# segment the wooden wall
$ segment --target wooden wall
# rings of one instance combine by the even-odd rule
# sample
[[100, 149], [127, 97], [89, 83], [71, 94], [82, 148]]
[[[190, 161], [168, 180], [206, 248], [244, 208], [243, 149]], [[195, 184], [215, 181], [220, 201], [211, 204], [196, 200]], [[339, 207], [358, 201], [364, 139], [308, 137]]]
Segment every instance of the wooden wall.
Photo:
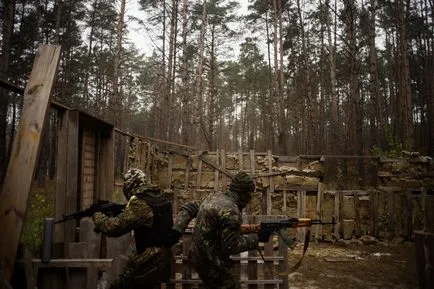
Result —
[[427, 208], [433, 205], [434, 171], [431, 159], [414, 153], [407, 153], [396, 159], [373, 157], [337, 156], [311, 156], [283, 157], [274, 155], [270, 152], [259, 153], [252, 150], [248, 152], [228, 152], [221, 150], [214, 152], [204, 152], [181, 149], [174, 149], [164, 152], [149, 154], [150, 142], [132, 139], [130, 150], [130, 167], [146, 168], [150, 166], [158, 171], [153, 173], [153, 181], [159, 183], [171, 197], [176, 208], [188, 200], [202, 198], [208, 194], [225, 189], [230, 182], [232, 175], [239, 171], [246, 171], [255, 178], [257, 192], [246, 210], [250, 214], [285, 215], [301, 217], [320, 218], [326, 221], [336, 220], [337, 224], [314, 228], [313, 238], [326, 240], [359, 238], [365, 234], [386, 240], [398, 238], [413, 239], [413, 231], [434, 224], [433, 212]]

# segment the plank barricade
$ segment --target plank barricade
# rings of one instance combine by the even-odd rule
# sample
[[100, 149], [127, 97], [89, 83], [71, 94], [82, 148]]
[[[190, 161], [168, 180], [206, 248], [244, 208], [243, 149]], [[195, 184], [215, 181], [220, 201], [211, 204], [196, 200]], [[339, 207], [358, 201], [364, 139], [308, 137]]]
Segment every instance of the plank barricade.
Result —
[[[274, 238], [270, 238], [269, 242], [265, 243], [261, 249], [262, 256], [255, 250], [231, 256], [231, 260], [235, 263], [242, 285], [246, 285], [248, 289], [262, 288], [266, 289], [277, 288], [288, 289], [288, 247], [280, 237], [274, 236]], [[191, 233], [185, 233], [182, 240], [183, 244], [182, 253], [175, 256], [175, 264], [172, 272], [171, 283], [164, 285], [167, 288], [175, 288], [171, 286], [184, 289], [197, 288], [204, 288], [202, 282], [187, 257], [191, 239]], [[254, 224], [263, 221], [280, 220], [288, 217], [284, 216], [248, 215], [244, 216], [244, 223]]]

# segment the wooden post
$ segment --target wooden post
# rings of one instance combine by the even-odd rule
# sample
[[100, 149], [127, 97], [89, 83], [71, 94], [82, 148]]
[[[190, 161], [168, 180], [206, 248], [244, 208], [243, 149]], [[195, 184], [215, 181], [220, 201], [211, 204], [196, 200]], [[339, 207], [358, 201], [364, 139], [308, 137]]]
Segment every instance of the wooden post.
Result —
[[243, 154], [242, 150], [239, 150], [238, 153], [239, 167], [239, 171], [242, 171], [243, 169]]
[[376, 191], [372, 191], [370, 194], [369, 199], [370, 197], [370, 213], [371, 211], [370, 218], [370, 234], [375, 237], [377, 237], [377, 230], [378, 226], [377, 222], [378, 208], [378, 195]]
[[288, 247], [280, 237], [279, 240], [279, 256], [283, 256], [283, 260], [279, 262], [278, 267], [279, 275], [280, 273], [283, 280], [282, 286], [279, 286], [279, 288], [286, 289], [290, 288], [289, 287], [289, 283], [288, 276], [287, 271], [288, 273]]
[[[220, 191], [219, 173], [219, 170], [217, 169], [215, 169], [215, 179], [214, 184], [215, 182], [214, 189], [216, 191]], [[217, 149], [216, 154], [216, 160], [218, 166], [219, 164], [219, 152]]]
[[[255, 261], [255, 257], [259, 254], [257, 254], [257, 250], [252, 250], [248, 252], [248, 258], [249, 256], [247, 267], [247, 272], [248, 280], [256, 280], [258, 277], [258, 263], [256, 259]], [[254, 215], [249, 215], [249, 218], [248, 223], [251, 224], [259, 223], [261, 220], [257, 219], [258, 218]], [[259, 285], [255, 284], [248, 284], [248, 289], [257, 289]]]
[[[321, 219], [321, 210], [322, 192], [322, 183], [320, 182], [318, 182], [318, 186], [316, 204], [316, 219]], [[322, 234], [322, 226], [316, 226], [315, 231], [315, 238], [316, 242], [318, 242], [320, 234], [320, 229], [321, 231], [321, 236]]]
[[339, 235], [341, 239], [344, 239], [344, 223], [343, 206], [343, 192], [337, 192], [338, 196], [338, 201], [339, 201], [338, 205], [339, 209], [339, 230]]
[[[78, 187], [78, 174], [79, 170], [78, 166], [79, 150], [79, 111], [68, 111], [68, 137], [67, 160], [66, 175], [65, 173], [66, 182], [65, 195], [66, 193], [65, 214], [70, 214], [77, 211]], [[65, 231], [64, 240], [65, 244], [64, 251], [68, 252], [67, 242], [75, 242], [76, 226], [76, 222], [74, 221], [64, 222]]]
[[[254, 177], [256, 173], [256, 163], [255, 152], [254, 150], [250, 150], [249, 155], [250, 153], [250, 171], [251, 177]], [[247, 209], [245, 210], [249, 212], [249, 214], [253, 214], [253, 209], [251, 205], [248, 205]]]
[[395, 210], [394, 197], [394, 193], [393, 191], [389, 191], [387, 197], [388, 211], [389, 221], [389, 226], [388, 231], [390, 235], [389, 236], [390, 240], [392, 240], [395, 235]]
[[198, 165], [196, 183], [196, 187], [193, 193], [193, 197], [195, 201], [197, 199], [197, 195], [196, 191], [200, 189], [201, 185], [201, 177], [202, 165], [203, 161], [200, 159], [198, 159]]
[[[306, 192], [304, 191], [297, 191], [297, 218], [301, 218], [306, 217], [305, 214], [305, 210]], [[306, 233], [306, 228], [302, 227], [304, 228], [297, 228], [297, 240], [299, 241], [303, 241]]]
[[334, 194], [334, 216], [336, 223], [334, 226], [334, 234], [337, 236], [338, 240], [341, 236], [339, 235], [340, 229], [340, 219], [341, 221], [340, 214], [339, 195], [340, 194], [336, 191]]
[[409, 240], [413, 238], [413, 218], [412, 193], [411, 191], [407, 189], [405, 192], [406, 193], [407, 203], [406, 201], [407, 207], [407, 230], [406, 234]]
[[191, 168], [191, 163], [192, 159], [191, 152], [189, 152], [186, 161], [186, 168], [185, 179], [184, 190], [187, 191], [188, 191], [189, 187], [190, 172]]
[[[266, 201], [267, 215], [271, 215], [272, 213], [272, 200], [271, 196], [274, 191], [273, 177], [271, 176], [269, 178], [269, 188], [267, 191]], [[272, 172], [272, 157], [271, 150], [268, 150], [267, 154], [268, 156], [268, 171], [271, 175]]]
[[[220, 165], [225, 171], [226, 169], [226, 153], [224, 149], [221, 149], [220, 152]], [[223, 191], [226, 190], [227, 182], [227, 176], [224, 174], [222, 174], [221, 179], [221, 188]]]
[[[172, 182], [173, 164], [173, 155], [170, 151], [169, 153], [168, 158], [168, 163], [167, 182], [167, 189], [172, 189]], [[172, 202], [173, 212], [175, 216], [177, 213], [177, 196], [175, 190], [173, 190], [172, 195]]]
[[359, 200], [359, 196], [358, 192], [354, 192], [354, 200], [353, 198], [354, 204], [355, 216], [354, 223], [355, 237], [358, 238], [361, 236], [360, 217], [360, 207], [359, 209], [360, 204]]
[[283, 207], [282, 209], [283, 215], [286, 215], [287, 207], [287, 190], [284, 190], [283, 193]]
[[427, 193], [426, 188], [422, 187], [421, 188], [421, 207], [422, 217], [423, 231], [427, 231], [428, 229], [428, 210], [429, 210], [427, 206]]
[[23, 104], [20, 123], [17, 134], [12, 147], [11, 157], [4, 180], [3, 187], [0, 196], [1, 200], [0, 205], [0, 227], [3, 233], [0, 239], [0, 263], [4, 268], [4, 276], [6, 280], [10, 280], [13, 270], [24, 218], [26, 214], [28, 196], [31, 189], [32, 182], [40, 149], [41, 137], [46, 121], [51, 95], [52, 88], [56, 79], [61, 47], [59, 46], [41, 45], [36, 54], [31, 74], [24, 93]]

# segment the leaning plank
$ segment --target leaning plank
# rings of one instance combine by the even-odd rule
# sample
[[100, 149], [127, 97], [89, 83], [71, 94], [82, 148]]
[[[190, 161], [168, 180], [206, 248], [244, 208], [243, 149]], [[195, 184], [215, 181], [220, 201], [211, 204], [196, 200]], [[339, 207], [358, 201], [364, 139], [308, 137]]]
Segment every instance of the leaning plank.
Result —
[[218, 171], [221, 172], [227, 176], [231, 179], [233, 178], [233, 174], [227, 170], [220, 166], [209, 160], [203, 155], [201, 154], [202, 155], [198, 155], [198, 158], [204, 162]]
[[12, 149], [10, 162], [6, 174], [3, 187], [0, 196], [1, 200], [0, 205], [0, 227], [4, 233], [0, 241], [0, 262], [3, 263], [5, 277], [8, 281], [12, 276], [19, 240], [26, 211], [28, 197], [30, 190], [40, 149], [41, 137], [46, 119], [52, 88], [56, 78], [61, 48], [59, 46], [41, 45], [37, 51], [30, 78], [26, 87], [23, 100], [22, 116], [18, 130], [17, 136], [14, 141]]

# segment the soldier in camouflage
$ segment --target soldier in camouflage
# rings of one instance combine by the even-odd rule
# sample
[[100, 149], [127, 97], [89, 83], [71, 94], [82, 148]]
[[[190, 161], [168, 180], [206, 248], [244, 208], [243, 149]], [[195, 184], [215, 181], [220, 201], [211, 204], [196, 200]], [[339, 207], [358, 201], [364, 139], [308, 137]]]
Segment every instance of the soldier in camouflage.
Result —
[[96, 232], [100, 232], [110, 237], [117, 237], [132, 231], [135, 239], [136, 249], [131, 255], [124, 270], [116, 281], [109, 287], [113, 289], [134, 288], [147, 289], [160, 288], [160, 283], [169, 281], [172, 258], [171, 246], [179, 239], [180, 233], [171, 229], [173, 223], [172, 206], [169, 200], [163, 196], [159, 188], [148, 183], [146, 176], [140, 169], [130, 169], [124, 176], [124, 182], [123, 191], [128, 203], [124, 211], [116, 217], [110, 217], [100, 212], [95, 213], [93, 217]]
[[230, 259], [230, 255], [257, 248], [259, 241], [268, 241], [269, 234], [241, 234], [242, 217], [241, 212], [251, 199], [255, 186], [253, 181], [245, 172], [240, 172], [234, 178], [226, 192], [219, 194], [210, 195], [202, 201], [193, 201], [182, 206], [173, 228], [179, 232], [183, 232], [192, 218], [196, 217], [196, 221], [192, 238], [192, 243], [189, 253], [189, 257], [203, 282], [208, 289], [237, 289], [241, 288], [239, 278], [234, 265]]

